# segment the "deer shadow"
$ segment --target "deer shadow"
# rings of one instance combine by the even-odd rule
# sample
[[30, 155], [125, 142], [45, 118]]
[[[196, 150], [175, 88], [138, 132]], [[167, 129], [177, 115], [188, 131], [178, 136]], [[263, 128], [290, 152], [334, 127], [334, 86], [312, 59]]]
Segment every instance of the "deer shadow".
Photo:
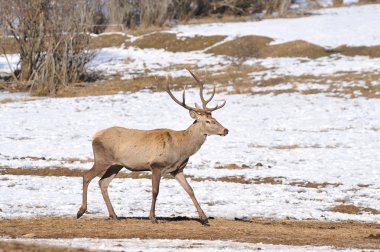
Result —
[[[194, 218], [182, 216], [176, 216], [174, 217], [157, 217], [155, 218], [159, 221], [167, 222], [171, 222], [190, 221], [194, 221], [198, 222], [203, 225], [209, 226], [209, 224], [208, 223], [204, 223], [200, 218]], [[145, 220], [150, 221], [149, 217], [118, 217], [118, 220]], [[209, 221], [211, 219], [214, 219], [214, 217], [208, 217]]]

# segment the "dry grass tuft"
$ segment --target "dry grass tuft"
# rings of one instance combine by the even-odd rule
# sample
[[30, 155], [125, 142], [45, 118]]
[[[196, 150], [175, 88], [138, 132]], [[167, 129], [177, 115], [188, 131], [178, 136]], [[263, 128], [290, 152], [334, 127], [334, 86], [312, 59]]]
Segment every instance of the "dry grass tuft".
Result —
[[342, 213], [351, 214], [359, 214], [368, 213], [376, 215], [374, 214], [380, 214], [380, 212], [379, 210], [367, 207], [366, 208], [353, 205], [339, 205], [330, 209], [329, 211]]
[[243, 59], [251, 57], [257, 57], [261, 58], [272, 57], [305, 57], [314, 58], [323, 57], [330, 54], [324, 48], [308, 42], [300, 40], [293, 41], [280, 44], [272, 45], [268, 44], [273, 41], [271, 38], [259, 36], [244, 36], [217, 46], [210, 49], [206, 52], [220, 55], [224, 55], [236, 57]]
[[301, 181], [303, 182], [293, 182], [289, 183], [290, 185], [295, 186], [309, 188], [325, 188], [330, 186], [337, 187], [342, 184], [338, 183], [333, 183], [325, 182], [321, 183], [313, 182]]
[[261, 57], [302, 57], [315, 58], [324, 57], [329, 55], [325, 48], [302, 40], [298, 40], [279, 44], [273, 45], [263, 48]]
[[338, 53], [349, 56], [356, 56], [358, 55], [363, 56], [376, 57], [380, 57], [380, 45], [374, 46], [367, 47], [369, 46], [350, 47], [345, 45], [336, 48], [330, 51], [332, 53]]
[[218, 55], [223, 55], [241, 58], [245, 59], [251, 57], [262, 57], [262, 52], [263, 48], [270, 46], [268, 44], [273, 41], [271, 38], [262, 36], [245, 36], [243, 37], [237, 38], [231, 41], [229, 41], [214, 47], [208, 50], [207, 53], [212, 53]]
[[19, 252], [23, 251], [36, 252], [82, 252], [89, 251], [91, 250], [84, 249], [67, 247], [59, 246], [54, 246], [35, 244], [18, 242], [17, 240], [13, 241], [0, 241], [0, 251], [4, 252], [8, 251], [11, 252]]
[[121, 35], [117, 34], [112, 34], [108, 35], [103, 35], [95, 37], [91, 37], [89, 45], [90, 49], [104, 48], [107, 47], [121, 46], [125, 41], [126, 40], [126, 36]]
[[126, 43], [126, 46], [135, 46], [143, 49], [147, 48], [162, 49], [173, 52], [182, 52], [202, 50], [211, 46], [218, 42], [222, 41], [226, 37], [222, 36], [197, 36], [188, 38], [180, 39], [177, 38], [176, 34], [168, 33], [154, 33], [142, 37], [133, 42]]

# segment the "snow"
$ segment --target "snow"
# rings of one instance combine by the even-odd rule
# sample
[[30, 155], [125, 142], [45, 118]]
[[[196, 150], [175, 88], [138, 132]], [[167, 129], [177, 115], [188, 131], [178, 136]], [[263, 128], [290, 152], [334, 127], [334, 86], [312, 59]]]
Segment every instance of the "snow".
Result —
[[[201, 150], [191, 158], [184, 174], [200, 179], [240, 178], [251, 183], [229, 183], [217, 181], [191, 181], [199, 200], [208, 215], [223, 218], [251, 218], [255, 217], [333, 220], [352, 220], [380, 222], [380, 215], [364, 213], [353, 215], [327, 211], [343, 200], [358, 207], [380, 209], [380, 134], [379, 99], [344, 99], [331, 97], [330, 83], [334, 88], [366, 87], [366, 81], [328, 81], [324, 83], [310, 83], [294, 82], [265, 87], [253, 86], [251, 91], [255, 92], [294, 89], [298, 91], [314, 89], [322, 90], [325, 94], [303, 95], [299, 93], [275, 95], [232, 95], [218, 92], [216, 101], [227, 100], [227, 106], [213, 114], [231, 132], [225, 137], [213, 136], [208, 138]], [[0, 167], [27, 168], [65, 167], [72, 169], [89, 169], [92, 165], [91, 136], [97, 131], [114, 125], [141, 129], [170, 128], [178, 130], [187, 128], [192, 122], [186, 111], [171, 101], [166, 93], [143, 91], [136, 93], [122, 93], [106, 96], [71, 98], [42, 98], [30, 100], [28, 95], [0, 92], [0, 99], [13, 99], [17, 102], [0, 103]], [[254, 22], [178, 26], [170, 31], [183, 37], [198, 35], [225, 35], [228, 41], [236, 37], [255, 34], [273, 37], [277, 43], [301, 39], [327, 47], [335, 47], [341, 45], [367, 46], [380, 44], [380, 32], [379, 4], [318, 10], [314, 16], [295, 19], [277, 19]], [[0, 177], [0, 218], [9, 218], [58, 215], [71, 217], [78, 210], [81, 196], [81, 178], [22, 176], [5, 175]], [[189, 76], [183, 65], [192, 65], [212, 73], [232, 64], [236, 59], [208, 54], [204, 51], [171, 53], [161, 49], [147, 49], [114, 47], [100, 49], [88, 68], [92, 71], [102, 71], [106, 76], [120, 75], [123, 80], [144, 76]], [[247, 59], [243, 64], [250, 66], [263, 66], [264, 70], [250, 73], [253, 82], [286, 76], [337, 76], [345, 72], [356, 73], [378, 73], [379, 57], [330, 55], [319, 59], [287, 58]], [[111, 185], [110, 194], [117, 212], [125, 216], [146, 216], [150, 205], [150, 181], [146, 179], [115, 179]], [[197, 216], [191, 201], [175, 180], [163, 180], [157, 212], [158, 216]], [[101, 217], [108, 216], [97, 185], [93, 183], [90, 187], [89, 216]], [[10, 73], [5, 57], [0, 55], [0, 75]], [[306, 182], [327, 183], [332, 185], [311, 188], [296, 186]], [[198, 90], [190, 89], [187, 93], [190, 105], [197, 99]], [[281, 182], [277, 184], [251, 182], [269, 177]], [[8, 55], [14, 69], [19, 61], [19, 55]], [[234, 164], [245, 169], [228, 169], [228, 164]], [[380, 85], [379, 81], [373, 80], [370, 85]]]
[[99, 50], [94, 60], [89, 65], [89, 71], [99, 71], [109, 75], [121, 74], [121, 79], [132, 79], [137, 76], [146, 75], [166, 76], [169, 72], [173, 77], [188, 76], [188, 72], [181, 67], [180, 69], [167, 71], [169, 67], [173, 68], [177, 65], [195, 65], [201, 68], [207, 68], [210, 70], [215, 69], [213, 70], [219, 69], [231, 62], [226, 60], [221, 56], [212, 56], [208, 54], [200, 52], [169, 52], [162, 49], [140, 49], [135, 47], [121, 48], [114, 47], [112, 48], [103, 48]]
[[314, 44], [329, 48], [337, 47], [342, 45], [357, 46], [371, 46], [380, 44], [380, 19], [378, 14], [380, 11], [380, 4], [373, 5], [355, 6], [336, 8], [332, 8], [317, 10], [313, 16], [291, 19], [271, 19], [259, 21], [227, 23], [217, 23], [193, 25], [181, 25], [170, 30], [180, 36], [187, 37], [221, 35], [226, 36], [230, 39], [236, 37], [252, 35], [258, 35], [265, 36], [275, 39], [274, 43], [282, 43], [297, 40], [304, 40]]
[[[329, 208], [339, 204], [337, 200], [348, 199], [357, 206], [380, 209], [380, 196], [378, 182], [380, 178], [380, 156], [379, 115], [375, 109], [380, 103], [378, 99], [342, 99], [317, 95], [284, 94], [275, 96], [231, 95], [218, 94], [216, 100], [227, 99], [227, 105], [213, 115], [231, 131], [227, 137], [211, 136], [198, 153], [191, 158], [185, 174], [200, 178], [241, 177], [247, 180], [268, 177], [281, 177], [282, 184], [242, 184], [204, 181], [192, 183], [204, 208], [211, 216], [227, 218], [257, 216], [262, 217], [308, 219], [380, 221], [380, 215], [353, 215], [328, 212]], [[146, 129], [161, 128], [185, 129], [193, 122], [185, 110], [171, 101], [166, 93], [143, 91], [143, 92], [94, 97], [43, 99], [34, 101], [0, 104], [0, 120], [2, 124], [0, 135], [0, 162], [3, 167], [62, 167], [88, 169], [93, 163], [73, 163], [68, 160], [92, 160], [91, 135], [101, 129], [117, 125], [132, 128]], [[23, 176], [5, 176], [0, 182], [4, 197], [0, 199], [1, 217], [13, 217], [41, 215], [71, 215], [76, 212], [80, 202], [81, 185], [80, 178], [49, 178], [49, 183], [43, 178]], [[150, 189], [150, 181], [125, 179], [113, 181], [116, 191], [112, 193], [119, 212], [132, 216], [145, 216], [150, 203], [150, 193], [145, 193], [144, 200], [132, 200], [135, 196], [145, 192], [141, 188]], [[174, 180], [168, 180], [163, 183], [164, 192], [158, 216], [183, 215], [194, 215], [194, 210], [190, 201]], [[294, 182], [336, 183], [341, 185], [322, 188], [303, 188], [295, 186]], [[99, 192], [90, 198], [97, 201], [96, 212], [106, 209]], [[231, 163], [249, 165], [247, 169], [228, 169], [222, 167]], [[196, 90], [191, 89], [187, 92], [189, 103], [193, 102], [198, 95]], [[66, 194], [76, 194], [61, 207], [62, 198], [56, 196]], [[141, 203], [144, 207], [127, 209]], [[98, 190], [95, 183], [90, 190]], [[127, 185], [132, 185], [127, 191], [123, 189]], [[255, 166], [260, 161], [264, 166]], [[15, 204], [23, 206], [14, 209]], [[361, 183], [369, 187], [360, 187]], [[20, 203], [15, 199], [23, 199]], [[174, 197], [180, 193], [181, 197]]]
[[[327, 246], [322, 246], [318, 247], [314, 246], [289, 246], [281, 245], [241, 243], [242, 242], [213, 240], [215, 241], [199, 240], [179, 240], [157, 239], [90, 239], [86, 238], [64, 239], [29, 239], [24, 238], [15, 240], [18, 242], [56, 246], [62, 246], [80, 248], [93, 250], [122, 251], [136, 252], [143, 251], [164, 252], [177, 251], [193, 251], [191, 252], [202, 251], [254, 251], [258, 250], [263, 251], [275, 251], [279, 252], [296, 251], [294, 252], [303, 251], [343, 251], [362, 251], [364, 250], [346, 249], [337, 249]], [[0, 241], [15, 241], [14, 239], [4, 238], [0, 238]]]
[[284, 57], [280, 58], [250, 59], [244, 62], [245, 65], [250, 65], [252, 66], [257, 65], [265, 67], [267, 70], [253, 72], [251, 75], [253, 76], [255, 80], [276, 78], [286, 76], [302, 76], [306, 75], [319, 76], [337, 76], [349, 72], [357, 73], [364, 72], [379, 72], [380, 58], [372, 58], [365, 56], [355, 56], [351, 57], [339, 55], [330, 55], [332, 56], [314, 59], [304, 58], [290, 58]]
[[[379, 193], [379, 188], [364, 188], [344, 186], [319, 188], [302, 188], [290, 185], [254, 184], [247, 184], [207, 181], [198, 182], [190, 181], [198, 200], [206, 214], [210, 217], [232, 219], [236, 218], [249, 219], [253, 218], [296, 219], [313, 219], [334, 221], [339, 220], [350, 220], [380, 222], [380, 216], [363, 213], [358, 215], [343, 214], [327, 211], [336, 205], [336, 200], [350, 200], [356, 205], [373, 207], [379, 209], [380, 204]], [[74, 217], [79, 209], [82, 195], [82, 179], [78, 177], [53, 177], [25, 176], [6, 175], [0, 178], [0, 187], [2, 194], [0, 201], [0, 218], [9, 218], [45, 216], [55, 216]], [[151, 181], [147, 179], [114, 179], [111, 184], [109, 190], [110, 199], [118, 215], [124, 217], [148, 217], [151, 203]], [[161, 181], [156, 212], [156, 216], [163, 217], [184, 216], [197, 218], [198, 216], [190, 198], [174, 179], [165, 179]], [[88, 213], [83, 218], [108, 218], [108, 213], [99, 188], [96, 179], [90, 184], [88, 198]]]
[[[9, 65], [10, 64], [14, 71], [19, 61], [19, 55], [17, 54], [8, 54], [6, 58], [2, 53], [0, 56], [0, 77], [9, 75], [10, 72]], [[7, 59], [8, 57], [9, 64], [8, 65]]]

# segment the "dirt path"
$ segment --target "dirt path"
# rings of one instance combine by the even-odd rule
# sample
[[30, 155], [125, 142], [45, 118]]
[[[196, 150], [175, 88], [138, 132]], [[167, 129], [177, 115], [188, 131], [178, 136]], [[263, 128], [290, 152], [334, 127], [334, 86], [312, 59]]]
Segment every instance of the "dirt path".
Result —
[[242, 242], [293, 245], [326, 245], [344, 248], [375, 248], [380, 249], [380, 224], [373, 224], [354, 222], [329, 222], [307, 221], [280, 221], [266, 220], [236, 221], [220, 219], [210, 220], [210, 226], [203, 226], [195, 220], [183, 218], [161, 219], [159, 224], [153, 224], [147, 219], [125, 219], [118, 221], [91, 218], [85, 219], [41, 217], [30, 219], [8, 219], [0, 220], [0, 236], [39, 238], [77, 238], [81, 237], [96, 238], [130, 238], [153, 239], [193, 239], [216, 240], [233, 240]]
[[[20, 252], [24, 251], [31, 252], [86, 252], [90, 250], [65, 247], [51, 246], [35, 244], [22, 243], [18, 242], [8, 241], [0, 241], [0, 251], [3, 252]], [[92, 252], [94, 252], [93, 249]]]

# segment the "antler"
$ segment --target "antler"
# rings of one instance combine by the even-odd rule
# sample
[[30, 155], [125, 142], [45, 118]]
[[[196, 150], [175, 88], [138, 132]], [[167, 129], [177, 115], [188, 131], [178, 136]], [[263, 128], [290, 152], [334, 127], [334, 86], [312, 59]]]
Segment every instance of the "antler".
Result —
[[183, 91], [182, 98], [182, 102], [177, 99], [172, 93], [170, 90], [169, 83], [169, 77], [167, 77], [167, 83], [166, 90], [167, 92], [174, 101], [181, 106], [189, 110], [194, 110], [192, 111], [207, 113], [211, 113], [211, 112], [221, 108], [226, 104], [225, 100], [221, 105], [217, 105], [213, 108], [208, 108], [207, 105], [213, 98], [215, 94], [216, 89], [214, 85], [213, 91], [210, 97], [206, 100], [205, 101], [203, 93], [204, 83], [197, 78], [189, 69], [187, 69], [200, 86], [200, 96], [202, 103], [202, 109], [196, 102], [195, 104], [195, 108], [193, 107], [188, 106], [185, 102], [185, 92], [186, 90], [185, 86]]
[[204, 82], [198, 79], [196, 75], [188, 69], [187, 69], [200, 86], [200, 96], [202, 103], [202, 107], [204, 108], [200, 108], [196, 102], [195, 105], [198, 110], [199, 109], [209, 112], [211, 112], [221, 108], [226, 104], [226, 101], [224, 101], [221, 105], [217, 105], [213, 108], [207, 108], [207, 104], [212, 100], [215, 94], [216, 88], [214, 85], [213, 90], [213, 91], [209, 99], [205, 100], [204, 97], [203, 93], [204, 87]]
[[185, 86], [183, 91], [182, 98], [182, 102], [181, 102], [174, 96], [170, 90], [169, 83], [169, 76], [167, 76], [167, 83], [166, 90], [167, 92], [174, 101], [178, 104], [186, 109], [195, 111], [199, 111], [197, 110], [199, 109], [191, 107], [187, 105], [186, 106], [185, 99], [185, 94], [186, 88]]

